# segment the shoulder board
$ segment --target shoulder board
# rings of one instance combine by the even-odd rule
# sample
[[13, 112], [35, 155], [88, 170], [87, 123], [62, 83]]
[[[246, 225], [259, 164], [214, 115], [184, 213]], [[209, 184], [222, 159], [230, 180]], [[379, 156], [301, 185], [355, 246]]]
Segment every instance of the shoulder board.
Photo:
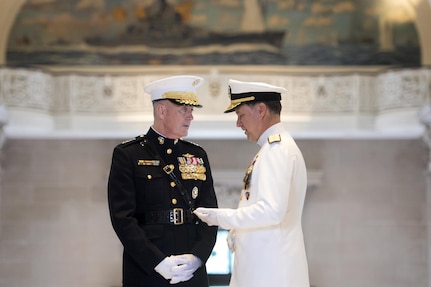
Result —
[[273, 134], [269, 136], [268, 135], [268, 140], [269, 144], [271, 144], [275, 142], [279, 142], [281, 141], [281, 137], [280, 134]]
[[126, 145], [142, 140], [142, 138], [145, 136], [143, 135], [139, 135], [139, 136], [126, 140], [122, 142], [121, 141], [121, 145]]
[[200, 147], [200, 145], [198, 145], [198, 144], [187, 140], [181, 139], [182, 142], [192, 145]]

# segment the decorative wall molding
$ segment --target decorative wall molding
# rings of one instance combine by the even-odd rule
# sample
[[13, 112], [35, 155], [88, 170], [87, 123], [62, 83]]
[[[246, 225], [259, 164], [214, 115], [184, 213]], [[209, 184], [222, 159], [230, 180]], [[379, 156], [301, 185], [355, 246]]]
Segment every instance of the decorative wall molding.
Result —
[[260, 81], [286, 87], [289, 92], [283, 96], [282, 119], [291, 131], [299, 136], [372, 136], [383, 134], [387, 136], [419, 136], [424, 129], [418, 118], [418, 109], [428, 103], [431, 79], [431, 68], [393, 69], [379, 67], [341, 68], [319, 67], [302, 68], [264, 67], [243, 67], [225, 66], [215, 67], [197, 66], [192, 67], [136, 68], [116, 67], [106, 68], [48, 68], [30, 69], [5, 67], [0, 69], [0, 104], [6, 107], [11, 116], [5, 132], [10, 136], [23, 137], [35, 136], [110, 137], [127, 137], [142, 133], [152, 122], [152, 107], [149, 95], [144, 93], [143, 88], [149, 82], [175, 74], [194, 74], [204, 78], [205, 82], [198, 92], [204, 107], [196, 110], [193, 126], [190, 132], [190, 137], [216, 138], [225, 137], [229, 138], [244, 137], [235, 126], [235, 114], [222, 114], [228, 104], [227, 85], [229, 78], [248, 81]]

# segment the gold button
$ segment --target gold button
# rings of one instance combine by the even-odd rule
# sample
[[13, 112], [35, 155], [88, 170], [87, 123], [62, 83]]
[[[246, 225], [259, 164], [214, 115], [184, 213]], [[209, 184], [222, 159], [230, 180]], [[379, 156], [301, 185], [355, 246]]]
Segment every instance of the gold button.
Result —
[[152, 175], [148, 174], [147, 177], [148, 179], [152, 179]]
[[177, 200], [175, 199], [176, 198], [172, 199], [172, 204], [176, 205], [177, 204]]
[[168, 148], [170, 149], [167, 149], [166, 153], [167, 151], [167, 154], [171, 154], [172, 153], [172, 149]]
[[173, 187], [177, 186], [176, 185], [175, 182], [171, 181], [173, 182], [170, 182], [170, 186]]

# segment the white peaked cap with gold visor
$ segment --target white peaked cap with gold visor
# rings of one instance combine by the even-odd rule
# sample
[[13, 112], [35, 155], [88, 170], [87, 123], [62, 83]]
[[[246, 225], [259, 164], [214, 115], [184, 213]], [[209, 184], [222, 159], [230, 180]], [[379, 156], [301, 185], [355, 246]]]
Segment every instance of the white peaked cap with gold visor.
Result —
[[196, 107], [202, 107], [199, 101], [197, 96], [196, 89], [204, 83], [204, 79], [196, 76], [188, 75], [181, 75], [177, 76], [174, 76], [161, 79], [150, 83], [143, 88], [145, 92], [151, 95], [152, 102], [165, 99], [170, 100], [180, 105], [188, 105]]
[[247, 82], [230, 79], [229, 82], [229, 90], [230, 104], [224, 112], [224, 113], [228, 113], [234, 111], [237, 107], [243, 103], [248, 102], [273, 101], [281, 101], [281, 94], [288, 92], [285, 88], [272, 85], [266, 83], [258, 82]]

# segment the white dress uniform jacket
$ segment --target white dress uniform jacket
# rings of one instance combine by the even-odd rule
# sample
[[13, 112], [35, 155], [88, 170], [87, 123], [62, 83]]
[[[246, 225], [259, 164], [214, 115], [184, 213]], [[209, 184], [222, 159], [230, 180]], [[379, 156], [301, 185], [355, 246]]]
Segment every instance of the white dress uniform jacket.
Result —
[[309, 287], [308, 267], [301, 223], [301, 219], [306, 192], [307, 182], [306, 166], [301, 152], [288, 132], [279, 123], [269, 128], [260, 136], [258, 143], [261, 148], [254, 160], [249, 187], [241, 191], [240, 201], [237, 209], [224, 209], [217, 217], [220, 227], [227, 229], [234, 229], [235, 235], [235, 250], [234, 263], [230, 287], [263, 287], [267, 286], [288, 287]]

